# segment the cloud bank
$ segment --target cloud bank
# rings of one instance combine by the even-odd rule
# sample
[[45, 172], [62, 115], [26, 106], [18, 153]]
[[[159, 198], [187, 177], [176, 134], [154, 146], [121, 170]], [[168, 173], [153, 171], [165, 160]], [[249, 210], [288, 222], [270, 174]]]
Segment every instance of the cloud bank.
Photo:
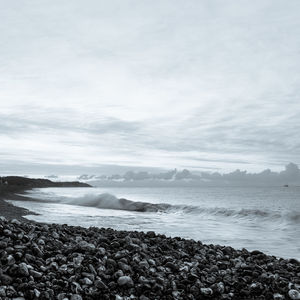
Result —
[[[300, 171], [299, 166], [293, 163], [288, 163], [283, 171], [275, 172], [268, 169], [258, 173], [249, 173], [246, 171], [236, 170], [232, 172], [223, 174], [216, 172], [201, 172], [196, 174], [186, 169], [179, 171], [176, 169], [170, 171], [158, 173], [151, 173], [144, 171], [135, 172], [131, 171], [128, 171], [122, 175], [116, 174], [110, 176], [102, 175], [81, 175], [76, 179], [83, 181], [87, 181], [93, 185], [98, 186], [141, 186], [145, 187], [160, 186], [172, 186], [176, 187], [183, 186], [191, 186], [195, 187], [200, 186], [281, 186], [288, 187], [289, 185], [300, 187]], [[55, 180], [59, 180], [58, 178], [54, 178]]]
[[233, 1], [176, 1], [150, 2], [145, 0], [97, 1], [36, 0], [30, 1], [1, 1], [0, 18], [0, 165], [6, 168], [3, 172], [12, 170], [32, 172], [36, 170], [46, 172], [48, 167], [59, 165], [65, 173], [75, 168], [94, 168], [104, 165], [142, 167], [186, 168], [196, 170], [217, 170], [226, 172], [239, 168], [254, 172], [267, 168], [278, 170], [290, 161], [300, 164], [299, 120], [300, 114], [299, 98], [300, 94], [300, 2], [296, 0], [285, 1], [277, 0]]

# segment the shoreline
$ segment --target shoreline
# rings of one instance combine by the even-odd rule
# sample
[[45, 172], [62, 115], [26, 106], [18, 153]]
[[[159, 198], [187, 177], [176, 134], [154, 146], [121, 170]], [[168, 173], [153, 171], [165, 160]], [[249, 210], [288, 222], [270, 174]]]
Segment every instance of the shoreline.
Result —
[[202, 242], [175, 237], [171, 238], [154, 232], [123, 231], [104, 228], [72, 226], [40, 223], [28, 220], [23, 216], [35, 213], [3, 201], [8, 197], [15, 200], [21, 200], [25, 198], [17, 194], [33, 188], [21, 186], [0, 189], [0, 299], [68, 299], [72, 300], [107, 299], [125, 300], [134, 299], [146, 300], [155, 299], [193, 299], [269, 300], [300, 299], [300, 262], [295, 259], [285, 259], [265, 254], [260, 251], [237, 250], [229, 246], [211, 245], [202, 244]]
[[0, 216], [2, 216], [8, 219], [16, 219], [23, 222], [31, 222], [31, 221], [25, 218], [24, 217], [24, 216], [29, 215], [38, 215], [38, 214], [27, 209], [20, 207], [14, 205], [4, 200], [10, 200], [9, 198], [11, 198], [11, 200], [24, 200], [26, 198], [17, 194], [25, 191], [28, 189], [18, 188], [14, 188], [6, 191], [0, 188]]
[[300, 262], [294, 259], [280, 259], [265, 254], [259, 251], [237, 250], [228, 246], [202, 244], [200, 241], [188, 240], [178, 237], [172, 238], [152, 232], [120, 231], [104, 228], [73, 226], [20, 221], [16, 219], [8, 220], [0, 216], [0, 299], [15, 299], [21, 300], [34, 299], [68, 299], [72, 300], [109, 299], [123, 300], [136, 299], [144, 300], [157, 299], [192, 299], [270, 300], [299, 299], [300, 295]]

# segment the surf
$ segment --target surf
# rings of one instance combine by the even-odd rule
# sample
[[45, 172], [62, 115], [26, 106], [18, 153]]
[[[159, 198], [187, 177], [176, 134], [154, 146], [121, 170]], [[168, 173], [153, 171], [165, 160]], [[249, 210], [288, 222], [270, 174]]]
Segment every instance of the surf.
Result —
[[88, 194], [78, 197], [59, 196], [54, 193], [31, 193], [25, 196], [32, 198], [36, 201], [74, 205], [78, 206], [93, 207], [99, 209], [107, 209], [139, 212], [166, 213], [177, 213], [189, 215], [198, 215], [203, 217], [208, 216], [215, 216], [227, 218], [257, 219], [268, 221], [286, 221], [297, 224], [300, 223], [300, 212], [284, 212], [268, 210], [243, 208], [237, 209], [221, 207], [205, 207], [194, 205], [177, 205], [165, 203], [154, 203], [138, 201], [135, 201], [123, 198], [119, 198], [114, 195], [109, 193], [93, 194]]

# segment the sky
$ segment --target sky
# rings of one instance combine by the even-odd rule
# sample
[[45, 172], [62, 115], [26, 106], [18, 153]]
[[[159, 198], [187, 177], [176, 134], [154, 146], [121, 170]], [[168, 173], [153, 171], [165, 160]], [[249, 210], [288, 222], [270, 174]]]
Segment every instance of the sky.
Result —
[[0, 173], [100, 172], [106, 173], [110, 170], [170, 168], [225, 172], [240, 169], [253, 172], [265, 169], [280, 170], [290, 161], [300, 165], [300, 0], [225, 0], [164, 0], [160, 1], [140, 0], [50, 0], [0, 0]]

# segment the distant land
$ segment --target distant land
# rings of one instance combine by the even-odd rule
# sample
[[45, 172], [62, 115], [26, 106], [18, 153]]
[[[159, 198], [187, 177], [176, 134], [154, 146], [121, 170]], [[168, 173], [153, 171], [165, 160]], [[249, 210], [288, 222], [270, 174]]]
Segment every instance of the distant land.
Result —
[[2, 194], [9, 193], [13, 193], [33, 188], [56, 187], [90, 187], [90, 185], [89, 184], [76, 181], [74, 182], [55, 182], [48, 179], [37, 179], [29, 178], [18, 176], [7, 176], [3, 177], [0, 177], [0, 195]]
[[[37, 187], [50, 187], [59, 186], [64, 187], [77, 185], [83, 187], [86, 182], [92, 186], [105, 187], [113, 186], [118, 187], [153, 187], [192, 186], [261, 186], [300, 186], [300, 170], [297, 164], [290, 163], [285, 166], [283, 170], [279, 172], [275, 172], [269, 169], [264, 170], [258, 173], [248, 173], [248, 171], [238, 169], [230, 173], [208, 172], [206, 171], [194, 173], [187, 169], [180, 170], [176, 169], [165, 171], [161, 171], [156, 173], [147, 171], [143, 171], [130, 169], [122, 174], [102, 175], [93, 174], [69, 175], [52, 174], [48, 175], [12, 176], [1, 177], [3, 182], [5, 180], [17, 184], [25, 185], [30, 188]], [[34, 178], [29, 180], [27, 177]]]
[[[92, 175], [84, 174], [77, 177], [78, 180], [88, 182], [92, 185], [99, 186], [144, 186], [148, 187], [155, 186], [242, 186], [296, 186], [300, 186], [300, 171], [298, 165], [294, 163], [288, 163], [282, 172], [274, 172], [269, 169], [267, 169], [259, 173], [249, 173], [246, 171], [237, 170], [226, 174], [222, 174], [217, 172], [202, 172], [195, 174], [186, 169], [179, 171], [176, 169], [159, 173], [151, 173], [143, 171], [128, 171], [122, 175], [118, 174], [112, 175]], [[56, 180], [60, 177], [52, 175], [48, 177]]]

